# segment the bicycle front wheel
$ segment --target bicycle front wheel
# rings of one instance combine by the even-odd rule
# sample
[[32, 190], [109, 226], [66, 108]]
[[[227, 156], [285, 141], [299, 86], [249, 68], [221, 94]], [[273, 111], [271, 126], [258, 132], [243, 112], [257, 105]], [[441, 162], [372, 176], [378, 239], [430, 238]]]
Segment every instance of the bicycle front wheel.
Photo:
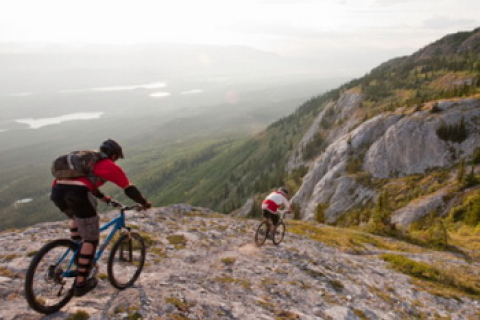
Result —
[[265, 242], [267, 238], [269, 229], [269, 225], [264, 221], [262, 221], [260, 225], [259, 225], [255, 234], [255, 242], [257, 246], [262, 246]]
[[122, 290], [131, 286], [132, 286], [139, 276], [144, 266], [146, 251], [145, 245], [142, 237], [138, 233], [123, 234], [113, 246], [109, 256], [107, 268], [108, 274], [108, 278], [111, 284], [118, 289]]
[[274, 234], [273, 237], [273, 243], [276, 245], [280, 244], [283, 240], [286, 227], [282, 220], [275, 228]]
[[40, 249], [38, 253], [33, 258], [26, 274], [25, 287], [25, 296], [27, 301], [31, 308], [40, 313], [45, 314], [50, 314], [58, 311], [69, 302], [73, 295], [73, 287], [76, 275], [75, 272], [70, 270], [73, 264], [73, 258], [75, 253], [78, 249], [78, 244], [68, 239], [60, 239], [49, 243]]

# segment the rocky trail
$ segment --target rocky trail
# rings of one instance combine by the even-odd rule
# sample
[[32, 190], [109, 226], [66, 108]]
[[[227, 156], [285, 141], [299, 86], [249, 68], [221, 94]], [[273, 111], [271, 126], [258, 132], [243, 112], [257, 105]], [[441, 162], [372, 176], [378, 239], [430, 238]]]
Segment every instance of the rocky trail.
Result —
[[[356, 254], [313, 240], [308, 237], [288, 232], [289, 221], [284, 241], [277, 247], [269, 239], [263, 247], [255, 246], [253, 238], [258, 221], [220, 215], [203, 208], [197, 208], [186, 205], [176, 205], [168, 207], [151, 209], [147, 212], [128, 213], [127, 222], [148, 241], [146, 266], [134, 286], [122, 291], [117, 290], [105, 279], [107, 251], [100, 266], [100, 283], [94, 291], [81, 298], [74, 298], [60, 312], [47, 316], [40, 315], [29, 308], [23, 295], [24, 276], [33, 254], [49, 240], [68, 237], [66, 221], [44, 223], [20, 230], [8, 230], [0, 233], [0, 320], [27, 319], [74, 319], [81, 310], [92, 319], [153, 319], [164, 320], [209, 319], [275, 320], [286, 319], [332, 319], [336, 320], [391, 319], [480, 319], [480, 301], [460, 295], [455, 298], [440, 297], [427, 292], [420, 282], [413, 281], [409, 276], [393, 271], [378, 255], [385, 252], [377, 248], [362, 254]], [[460, 265], [467, 263], [462, 258], [448, 253], [436, 253], [431, 251], [427, 254], [419, 253], [410, 256], [433, 263], [438, 262]], [[102, 221], [110, 218], [114, 213], [102, 214]]]

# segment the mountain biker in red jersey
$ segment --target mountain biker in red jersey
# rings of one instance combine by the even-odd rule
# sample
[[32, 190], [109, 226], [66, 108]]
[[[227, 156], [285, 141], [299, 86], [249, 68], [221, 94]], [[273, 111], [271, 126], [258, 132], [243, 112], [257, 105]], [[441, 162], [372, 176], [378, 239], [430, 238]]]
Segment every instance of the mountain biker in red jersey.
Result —
[[91, 269], [97, 246], [99, 242], [99, 218], [96, 208], [96, 200], [93, 196], [107, 203], [111, 201], [110, 197], [104, 195], [98, 188], [108, 181], [113, 183], [122, 188], [127, 196], [134, 201], [142, 205], [145, 210], [152, 206], [137, 188], [131, 184], [123, 169], [115, 163], [119, 158], [124, 158], [121, 146], [114, 140], [108, 139], [101, 144], [100, 148], [103, 158], [94, 164], [93, 170], [94, 178], [81, 177], [61, 180], [55, 179], [52, 186], [51, 199], [58, 208], [70, 218], [70, 229], [72, 240], [83, 240], [77, 263], [77, 275], [74, 288], [74, 296], [82, 296], [96, 287], [98, 281], [95, 277], [87, 278]]
[[277, 212], [279, 208], [283, 206], [290, 214], [292, 211], [292, 207], [288, 200], [288, 190], [284, 187], [280, 187], [275, 191], [269, 194], [262, 203], [262, 208], [265, 219], [265, 221], [269, 219], [274, 223], [270, 227], [269, 238], [272, 238], [274, 231], [275, 226], [279, 223], [279, 217]]

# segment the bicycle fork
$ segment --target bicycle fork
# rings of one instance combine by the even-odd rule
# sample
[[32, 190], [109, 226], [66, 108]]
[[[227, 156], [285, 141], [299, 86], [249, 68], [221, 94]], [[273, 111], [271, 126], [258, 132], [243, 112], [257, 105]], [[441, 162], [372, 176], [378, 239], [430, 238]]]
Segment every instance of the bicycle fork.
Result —
[[[119, 251], [119, 260], [121, 261], [128, 262], [132, 262], [133, 260], [133, 247], [132, 236], [130, 231], [128, 228], [128, 242], [122, 242], [121, 247]], [[127, 255], [127, 257], [124, 256]]]

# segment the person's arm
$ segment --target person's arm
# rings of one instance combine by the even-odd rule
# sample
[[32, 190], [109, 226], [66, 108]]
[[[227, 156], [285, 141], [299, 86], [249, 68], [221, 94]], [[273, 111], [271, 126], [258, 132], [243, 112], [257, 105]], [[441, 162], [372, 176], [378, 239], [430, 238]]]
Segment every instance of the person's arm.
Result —
[[111, 198], [105, 195], [97, 188], [95, 188], [92, 192], [93, 195], [97, 198], [104, 202], [109, 203], [111, 199]]
[[112, 161], [108, 159], [98, 162], [94, 169], [94, 174], [100, 177], [106, 181], [109, 181], [115, 184], [124, 190], [124, 193], [131, 199], [136, 202], [140, 204], [146, 209], [150, 208], [152, 204], [146, 200], [146, 199], [141, 193], [135, 186], [131, 184], [127, 176], [121, 167]]
[[284, 198], [284, 205], [288, 212], [291, 213], [292, 211], [292, 207], [289, 201], [287, 200], [289, 199]]
[[130, 185], [125, 188], [124, 187], [124, 192], [129, 198], [138, 203], [142, 205], [144, 209], [149, 209], [152, 205], [152, 204], [146, 200], [146, 199], [138, 189], [135, 185]]

